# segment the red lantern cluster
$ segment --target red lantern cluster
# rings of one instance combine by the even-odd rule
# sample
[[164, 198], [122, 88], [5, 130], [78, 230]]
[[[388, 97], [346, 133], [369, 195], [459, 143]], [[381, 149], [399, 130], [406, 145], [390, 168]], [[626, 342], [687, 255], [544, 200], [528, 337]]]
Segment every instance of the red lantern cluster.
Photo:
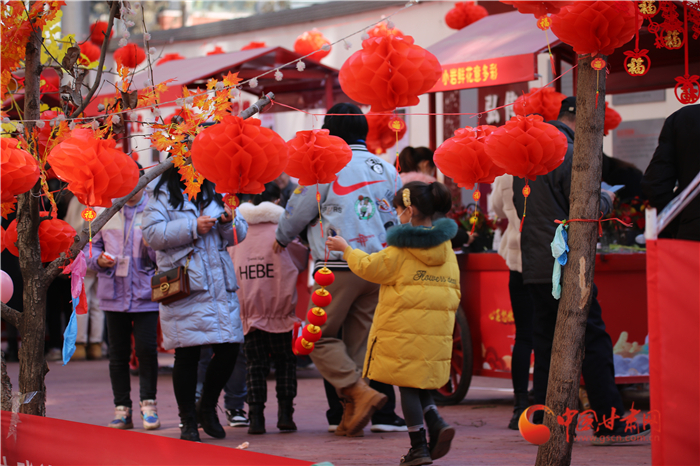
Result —
[[0, 138], [0, 147], [1, 167], [0, 176], [1, 198], [2, 203], [13, 201], [15, 195], [21, 194], [31, 189], [39, 179], [40, 171], [38, 163], [30, 153], [17, 147], [19, 143], [18, 139], [10, 138]]
[[87, 60], [83, 59], [80, 60], [82, 64], [86, 66], [93, 62], [98, 61], [101, 55], [101, 51], [100, 47], [89, 41], [86, 42], [81, 44], [80, 45], [81, 54], [88, 58]]
[[237, 116], [227, 115], [221, 123], [211, 126], [200, 133], [193, 142], [191, 152], [192, 163], [197, 171], [216, 185], [216, 191], [220, 193], [232, 193], [255, 194], [263, 192], [265, 184], [277, 178], [285, 169], [289, 159], [288, 148], [284, 140], [272, 130], [261, 126], [260, 119], [243, 119]]
[[171, 61], [173, 61], [185, 59], [186, 58], [178, 53], [170, 53], [165, 55], [160, 59], [156, 62], [156, 66], [159, 66]]
[[[397, 141], [397, 132], [389, 126], [395, 115], [389, 113], [370, 113], [366, 115], [369, 130], [366, 139], [366, 144], [369, 151], [375, 154], [383, 154], [390, 148], [396, 145]], [[403, 138], [407, 130], [405, 123], [398, 132], [398, 140]]]
[[435, 164], [443, 173], [451, 178], [462, 188], [471, 189], [478, 183], [492, 183], [496, 177], [504, 174], [505, 170], [494, 163], [486, 153], [484, 147], [484, 140], [496, 130], [496, 126], [479, 126], [475, 128], [468, 127], [455, 131], [455, 136], [446, 140], [435, 152], [434, 157]]
[[[73, 243], [76, 232], [68, 223], [62, 220], [54, 218], [55, 219], [44, 220], [40, 223], [38, 232], [41, 254], [41, 261], [45, 263], [50, 262], [58, 258], [62, 252], [67, 252]], [[16, 244], [18, 236], [17, 227], [17, 220], [13, 220], [8, 227], [4, 235], [4, 245], [12, 255], [18, 256], [19, 254]], [[46, 212], [41, 212], [42, 217], [49, 214]]]
[[529, 92], [519, 97], [513, 105], [513, 109], [516, 115], [525, 116], [532, 114], [538, 114], [543, 116], [544, 120], [548, 121], [557, 119], [561, 107], [561, 103], [566, 97], [565, 95], [556, 91], [551, 87], [534, 88]]
[[111, 139], [96, 139], [93, 131], [88, 129], [75, 129], [68, 138], [56, 145], [51, 151], [47, 160], [59, 179], [68, 183], [68, 189], [73, 192], [81, 203], [88, 206], [111, 207], [113, 198], [121, 198], [130, 193], [138, 183], [139, 173], [138, 167], [133, 159], [115, 148], [116, 142]]
[[293, 352], [298, 355], [308, 355], [314, 350], [314, 344], [322, 337], [321, 326], [327, 321], [327, 315], [323, 308], [329, 305], [332, 299], [331, 295], [325, 288], [333, 283], [335, 278], [333, 272], [324, 266], [314, 274], [314, 279], [321, 287], [312, 294], [312, 301], [316, 307], [314, 307], [308, 311], [307, 316], [308, 325], [303, 328], [302, 335], [293, 342]]
[[323, 129], [317, 129], [306, 131], [299, 131], [294, 138], [286, 143], [289, 150], [289, 162], [286, 168], [286, 174], [299, 179], [299, 184], [303, 186], [330, 183], [337, 179], [337, 173], [347, 165], [352, 158], [352, 151], [343, 139], [329, 134], [329, 130]]
[[464, 2], [457, 2], [454, 8], [452, 9], [446, 14], [445, 19], [447, 26], [453, 29], [459, 30], [489, 15], [488, 12], [483, 6], [477, 5], [471, 1], [466, 1]]
[[129, 68], [135, 68], [146, 59], [146, 53], [142, 48], [135, 44], [132, 43], [118, 49], [114, 53], [114, 58], [117, 65]]
[[[315, 29], [308, 31], [305, 32], [297, 38], [294, 44], [294, 51], [301, 55], [307, 55], [313, 53], [308, 58], [319, 61], [327, 56], [331, 52], [330, 42], [322, 33]], [[328, 50], [321, 50], [324, 45], [328, 45]]]
[[556, 14], [560, 12], [561, 8], [574, 3], [573, 1], [525, 1], [501, 0], [501, 3], [512, 5], [522, 14], [532, 14], [538, 19], [550, 14]]
[[552, 16], [552, 30], [555, 35], [564, 42], [572, 46], [575, 52], [579, 54], [597, 54], [610, 55], [617, 48], [630, 41], [641, 26], [643, 16], [635, 17], [636, 2], [620, 1], [577, 1], [563, 9], [557, 14]]
[[397, 37], [392, 35], [383, 37], [372, 37], [363, 41], [362, 48], [347, 59], [341, 68], [339, 75], [340, 84], [344, 92], [355, 101], [371, 105], [371, 111], [380, 113], [393, 110], [397, 107], [413, 106], [419, 103], [418, 96], [430, 90], [441, 76], [442, 68], [436, 57], [426, 50], [414, 44], [412, 36]]
[[604, 125], [604, 134], [608, 135], [610, 131], [616, 129], [622, 121], [620, 114], [615, 110], [609, 107], [608, 103], [606, 102], [605, 110]]
[[241, 51], [267, 47], [266, 43], [265, 42], [261, 42], [251, 41], [251, 42], [241, 48]]
[[[105, 40], [106, 32], [108, 27], [108, 23], [104, 21], [98, 21], [90, 26], [90, 41], [96, 45], [101, 46]], [[111, 29], [109, 38], [111, 39], [114, 35], [114, 31], [115, 30]]]

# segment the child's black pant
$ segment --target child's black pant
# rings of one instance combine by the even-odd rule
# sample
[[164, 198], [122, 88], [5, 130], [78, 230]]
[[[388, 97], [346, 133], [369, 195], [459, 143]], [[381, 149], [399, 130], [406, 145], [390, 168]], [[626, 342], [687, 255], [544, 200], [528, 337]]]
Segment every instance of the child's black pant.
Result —
[[430, 391], [422, 389], [406, 387], [399, 387], [399, 391], [401, 396], [401, 404], [406, 423], [409, 428], [417, 426], [423, 427], [424, 410], [428, 407], [434, 404]]
[[271, 333], [256, 329], [250, 331], [245, 337], [244, 349], [247, 360], [247, 375], [246, 380], [248, 389], [247, 400], [248, 404], [264, 404], [267, 400], [267, 385], [266, 378], [270, 371], [270, 363], [274, 360], [277, 399], [292, 399], [296, 397], [297, 391], [296, 366], [296, 357], [292, 351], [292, 332], [278, 333]]

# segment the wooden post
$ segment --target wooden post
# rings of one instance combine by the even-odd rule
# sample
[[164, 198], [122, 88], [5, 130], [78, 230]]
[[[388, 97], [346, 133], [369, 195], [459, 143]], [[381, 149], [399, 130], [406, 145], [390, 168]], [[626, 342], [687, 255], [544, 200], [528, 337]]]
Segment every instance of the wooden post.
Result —
[[[584, 350], [586, 323], [591, 302], [598, 228], [595, 222], [572, 222], [568, 230], [569, 256], [562, 275], [562, 290], [553, 343], [546, 404], [557, 415], [562, 415], [567, 409], [578, 410], [578, 396]], [[578, 85], [576, 118], [569, 219], [598, 219], [600, 215], [599, 205], [602, 165], [602, 153], [605, 99], [605, 70], [598, 72], [591, 67], [592, 57], [578, 59]], [[545, 415], [545, 423], [551, 432], [550, 441], [539, 447], [536, 466], [568, 466], [571, 462], [572, 442], [568, 442], [566, 433], [552, 415]], [[577, 420], [576, 416], [569, 427], [572, 440]], [[596, 109], [596, 90], [599, 90], [598, 103]]]

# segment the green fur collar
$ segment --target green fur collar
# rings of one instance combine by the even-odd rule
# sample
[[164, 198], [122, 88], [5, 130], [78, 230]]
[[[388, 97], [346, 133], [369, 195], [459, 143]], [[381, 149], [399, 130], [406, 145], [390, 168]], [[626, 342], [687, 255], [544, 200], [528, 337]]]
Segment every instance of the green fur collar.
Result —
[[405, 224], [392, 227], [387, 232], [387, 245], [404, 248], [414, 248], [425, 249], [434, 247], [443, 243], [451, 239], [456, 235], [458, 227], [455, 221], [447, 218], [443, 218], [434, 222], [432, 228], [420, 227], [415, 227], [410, 224]]

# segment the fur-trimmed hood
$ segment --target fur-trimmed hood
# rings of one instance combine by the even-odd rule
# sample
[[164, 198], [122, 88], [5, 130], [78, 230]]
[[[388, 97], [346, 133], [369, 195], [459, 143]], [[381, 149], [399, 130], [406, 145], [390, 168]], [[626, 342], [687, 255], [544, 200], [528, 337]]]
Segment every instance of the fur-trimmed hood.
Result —
[[456, 235], [458, 227], [455, 221], [451, 219], [444, 218], [434, 222], [432, 227], [428, 228], [424, 227], [415, 227], [410, 224], [404, 224], [390, 228], [387, 232], [387, 242], [389, 246], [409, 249], [409, 252], [422, 262], [428, 265], [438, 265], [446, 263], [448, 251], [451, 251], [451, 244], [444, 245], [448, 242]]
[[273, 203], [265, 201], [256, 206], [251, 203], [243, 203], [238, 207], [238, 211], [249, 224], [270, 223], [277, 224], [281, 215], [285, 211], [282, 207]]

